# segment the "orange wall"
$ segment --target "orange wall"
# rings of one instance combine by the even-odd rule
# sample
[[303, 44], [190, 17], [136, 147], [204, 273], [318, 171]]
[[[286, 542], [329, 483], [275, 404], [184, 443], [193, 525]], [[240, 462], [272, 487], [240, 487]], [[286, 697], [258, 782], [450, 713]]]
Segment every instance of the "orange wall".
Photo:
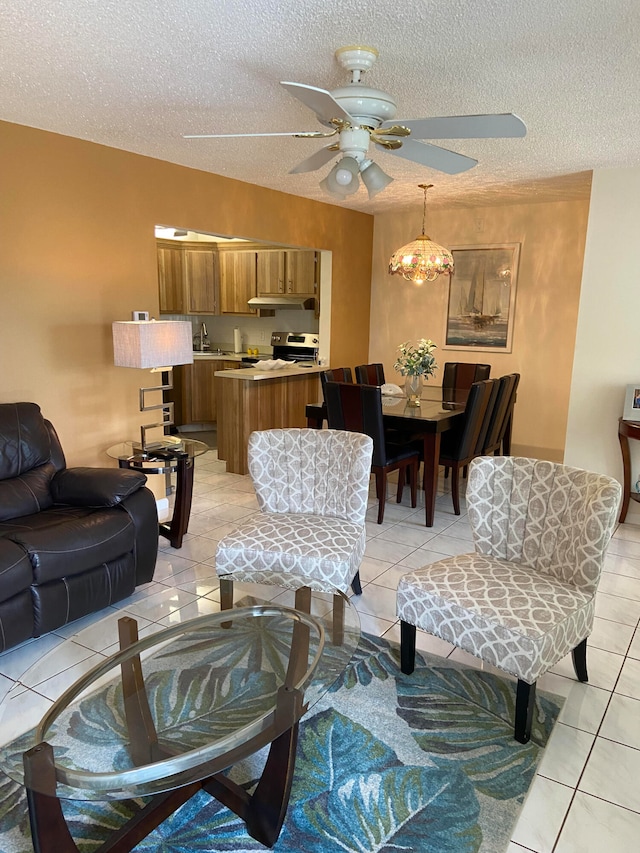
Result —
[[202, 231], [332, 251], [331, 363], [352, 365], [367, 360], [368, 349], [373, 217], [68, 137], [0, 122], [0, 159], [2, 203], [0, 207], [0, 291], [2, 295], [0, 354], [3, 369], [0, 402], [27, 400], [37, 402], [59, 431], [69, 464], [106, 463], [104, 448], [127, 437], [136, 437], [138, 424], [146, 420], [138, 411], [138, 387], [148, 384], [149, 373], [112, 366], [111, 321], [131, 318], [131, 310], [146, 310], [158, 317], [158, 304], [154, 225], [163, 223]]
[[[479, 352], [441, 348], [435, 351], [440, 366], [446, 361], [482, 362], [492, 364], [492, 377], [518, 371], [521, 376], [514, 419], [513, 452], [556, 461], [563, 460], [589, 204], [588, 200], [544, 203], [533, 203], [467, 208], [435, 208], [428, 212], [427, 233], [437, 242], [449, 247], [507, 243], [521, 243], [512, 353]], [[440, 275], [436, 281], [418, 286], [386, 271], [390, 254], [420, 233], [422, 210], [418, 209], [375, 217], [370, 346], [370, 360], [384, 362], [386, 381], [402, 384], [403, 380], [393, 369], [397, 345], [408, 339], [431, 338], [440, 348], [443, 344], [449, 277]]]

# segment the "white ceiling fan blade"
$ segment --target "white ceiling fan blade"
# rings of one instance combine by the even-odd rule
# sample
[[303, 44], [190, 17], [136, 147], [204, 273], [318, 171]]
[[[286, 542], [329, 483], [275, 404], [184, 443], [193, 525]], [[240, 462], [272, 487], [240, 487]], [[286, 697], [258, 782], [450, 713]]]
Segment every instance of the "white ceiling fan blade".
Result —
[[396, 150], [388, 150], [389, 154], [401, 157], [448, 174], [456, 174], [467, 170], [478, 164], [476, 160], [446, 149], [415, 140], [408, 139], [403, 142], [402, 147]]
[[188, 139], [230, 138], [268, 137], [298, 137], [321, 138], [326, 134], [313, 131], [302, 131], [298, 132], [278, 132], [256, 133], [224, 134], [197, 134], [183, 135], [183, 138]]
[[378, 130], [382, 130], [387, 126], [400, 125], [409, 128], [414, 139], [495, 138], [525, 137], [526, 133], [526, 127], [523, 121], [516, 115], [508, 113], [506, 114], [496, 114], [438, 117], [433, 117], [411, 120], [396, 120], [383, 122]]
[[340, 105], [328, 91], [308, 85], [291, 82], [281, 81], [281, 85], [290, 93], [313, 111], [321, 123], [327, 126], [331, 126], [332, 119], [339, 119], [352, 123], [353, 119]]
[[289, 171], [289, 174], [295, 174], [313, 171], [319, 169], [338, 155], [340, 151], [335, 149], [333, 145], [321, 149], [300, 163]]

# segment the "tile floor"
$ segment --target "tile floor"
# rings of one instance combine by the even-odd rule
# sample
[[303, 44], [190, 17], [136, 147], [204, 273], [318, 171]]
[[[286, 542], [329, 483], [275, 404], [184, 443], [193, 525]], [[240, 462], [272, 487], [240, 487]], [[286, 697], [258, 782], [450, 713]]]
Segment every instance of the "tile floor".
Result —
[[[566, 701], [513, 834], [507, 853], [629, 853], [640, 848], [640, 525], [628, 524], [619, 527], [611, 543], [597, 598], [595, 627], [588, 652], [590, 684], [580, 684], [574, 679], [570, 658], [563, 660], [540, 680], [539, 687], [566, 696]], [[141, 635], [219, 609], [218, 585], [214, 568], [215, 543], [239, 520], [257, 510], [250, 478], [227, 473], [213, 450], [196, 460], [196, 480], [189, 533], [179, 551], [162, 541], [154, 580], [125, 601], [0, 656], [0, 697], [7, 693], [30, 667], [30, 677], [7, 713], [0, 718], [0, 742], [5, 742], [38, 721], [53, 699], [101, 657], [115, 650], [116, 621], [123, 612], [137, 617]], [[372, 498], [366, 554], [361, 569], [363, 595], [354, 599], [365, 631], [399, 641], [399, 627], [395, 615], [395, 590], [399, 576], [411, 569], [448, 555], [471, 550], [471, 536], [466, 516], [455, 517], [445, 481], [441, 481], [434, 528], [424, 528], [424, 509], [388, 503], [383, 525], [375, 524], [376, 504]], [[482, 663], [438, 639], [418, 632], [419, 648], [478, 667]], [[246, 586], [246, 591], [265, 599], [277, 600], [288, 594], [275, 587]], [[54, 650], [67, 639], [64, 656]]]

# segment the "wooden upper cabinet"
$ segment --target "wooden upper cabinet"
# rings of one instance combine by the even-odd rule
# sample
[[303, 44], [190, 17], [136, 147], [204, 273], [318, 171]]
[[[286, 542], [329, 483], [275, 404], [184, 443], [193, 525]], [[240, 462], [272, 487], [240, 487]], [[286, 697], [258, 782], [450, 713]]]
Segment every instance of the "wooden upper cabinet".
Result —
[[157, 247], [158, 281], [159, 291], [159, 307], [160, 313], [177, 314], [185, 314], [184, 287], [184, 277], [183, 250], [181, 245], [160, 243], [158, 240]]
[[217, 245], [213, 244], [198, 244], [157, 240], [159, 300], [159, 309], [161, 314], [219, 314]]
[[223, 250], [219, 252], [220, 274], [220, 309], [222, 314], [241, 314], [255, 316], [258, 312], [247, 304], [249, 299], [257, 296], [256, 271], [256, 251], [246, 251]]
[[285, 267], [286, 271], [285, 286], [285, 292], [288, 294], [303, 295], [312, 297], [317, 296], [318, 286], [317, 288], [318, 277], [316, 252], [309, 250], [285, 250]]
[[258, 295], [276, 295], [285, 293], [285, 252], [280, 250], [265, 250], [256, 252], [257, 258], [257, 291]]
[[186, 300], [186, 314], [218, 314], [218, 253], [216, 248], [208, 247], [197, 248], [185, 247], [184, 254], [184, 269]]

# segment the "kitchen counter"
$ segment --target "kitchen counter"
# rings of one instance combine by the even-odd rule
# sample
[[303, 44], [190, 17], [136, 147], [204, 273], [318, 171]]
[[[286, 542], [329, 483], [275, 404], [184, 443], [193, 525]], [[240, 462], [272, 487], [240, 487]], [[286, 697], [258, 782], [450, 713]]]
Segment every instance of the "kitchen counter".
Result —
[[214, 376], [228, 379], [255, 380], [272, 380], [307, 375], [319, 374], [329, 369], [327, 366], [320, 366], [316, 365], [309, 367], [300, 367], [293, 365], [289, 367], [285, 367], [273, 370], [263, 370], [254, 367], [234, 369], [228, 369], [216, 372]]
[[249, 435], [254, 431], [281, 428], [306, 428], [305, 410], [307, 403], [315, 401], [321, 396], [320, 375], [328, 367], [315, 365], [309, 368], [292, 366], [269, 371], [252, 368], [230, 369], [215, 372], [215, 394], [217, 401], [217, 420], [218, 458], [225, 461], [227, 473], [248, 474], [247, 453]]

